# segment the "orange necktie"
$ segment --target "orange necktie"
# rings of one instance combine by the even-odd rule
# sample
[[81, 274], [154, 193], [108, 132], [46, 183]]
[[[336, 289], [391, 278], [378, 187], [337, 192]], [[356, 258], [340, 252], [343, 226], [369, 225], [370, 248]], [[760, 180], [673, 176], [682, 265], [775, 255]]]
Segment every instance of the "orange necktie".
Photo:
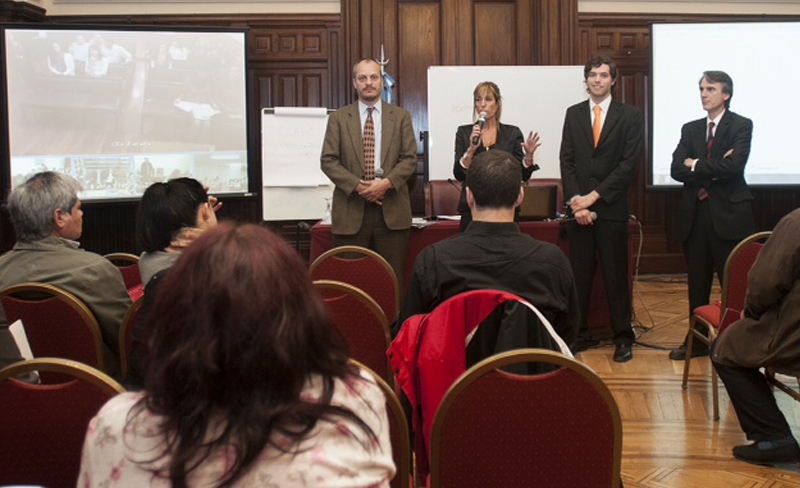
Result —
[[594, 147], [597, 147], [600, 138], [602, 127], [601, 106], [597, 105], [593, 108], [594, 114], [593, 131], [594, 141]]

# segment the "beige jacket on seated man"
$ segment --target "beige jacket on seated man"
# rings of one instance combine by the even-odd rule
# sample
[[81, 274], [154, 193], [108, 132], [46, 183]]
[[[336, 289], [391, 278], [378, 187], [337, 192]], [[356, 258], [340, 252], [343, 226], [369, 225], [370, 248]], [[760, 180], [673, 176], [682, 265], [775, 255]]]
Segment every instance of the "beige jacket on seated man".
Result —
[[[53, 172], [44, 172], [35, 175], [14, 189], [8, 199], [8, 210], [17, 234], [18, 240], [13, 249], [0, 257], [0, 289], [26, 282], [37, 282], [51, 284], [73, 294], [87, 305], [98, 321], [103, 338], [107, 372], [114, 374], [119, 370], [119, 331], [122, 320], [131, 302], [120, 273], [111, 262], [99, 255], [80, 249], [77, 240], [82, 234], [82, 217], [81, 202], [77, 195], [81, 188], [77, 181], [66, 175]], [[23, 359], [9, 330], [5, 313], [0, 306], [0, 368]]]

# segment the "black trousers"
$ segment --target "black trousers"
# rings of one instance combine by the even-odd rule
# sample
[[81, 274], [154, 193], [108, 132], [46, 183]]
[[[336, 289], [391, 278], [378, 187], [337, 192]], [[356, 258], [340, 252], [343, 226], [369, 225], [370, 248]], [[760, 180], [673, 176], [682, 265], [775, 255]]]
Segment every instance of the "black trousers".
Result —
[[749, 440], [757, 442], [783, 440], [792, 436], [791, 430], [785, 417], [779, 408], [771, 388], [763, 374], [756, 368], [748, 368], [727, 366], [711, 361], [724, 384], [737, 415], [741, 427]]
[[733, 249], [738, 244], [739, 240], [729, 240], [720, 238], [714, 230], [708, 200], [697, 202], [691, 231], [687, 240], [683, 242], [683, 247], [687, 265], [688, 275], [689, 299], [690, 315], [695, 308], [709, 304], [711, 287], [715, 270], [722, 285], [725, 262]]
[[628, 279], [628, 221], [598, 220], [591, 225], [580, 225], [576, 222], [570, 223], [567, 231], [570, 249], [570, 259], [578, 293], [581, 321], [577, 337], [582, 340], [591, 338], [588, 322], [589, 309], [593, 284], [598, 260], [602, 269], [607, 293], [614, 344], [631, 345], [636, 338], [631, 325], [632, 315], [630, 289]]

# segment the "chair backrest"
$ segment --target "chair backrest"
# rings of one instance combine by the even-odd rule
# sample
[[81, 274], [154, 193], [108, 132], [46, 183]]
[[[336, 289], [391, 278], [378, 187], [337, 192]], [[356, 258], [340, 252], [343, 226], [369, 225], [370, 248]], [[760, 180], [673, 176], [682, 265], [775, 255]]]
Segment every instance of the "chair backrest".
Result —
[[85, 304], [72, 294], [52, 285], [39, 283], [24, 283], [0, 290], [0, 301], [10, 323], [21, 319], [34, 357], [57, 357], [71, 359], [105, 371], [105, 364], [102, 337], [97, 320]]
[[[83, 442], [89, 422], [107, 400], [124, 390], [120, 385], [103, 373], [95, 369], [74, 361], [52, 358], [38, 358], [8, 366], [0, 371], [0, 459], [0, 485], [39, 485], [51, 488], [74, 488], [77, 483]], [[70, 381], [54, 385], [33, 385], [14, 379], [17, 375], [31, 371], [52, 372], [71, 377]]]
[[[510, 350], [534, 347], [555, 350], [571, 358], [571, 352], [546, 319], [534, 306], [514, 294], [498, 290], [473, 290], [456, 295], [441, 303], [429, 314], [412, 316], [403, 325], [388, 351], [394, 375], [413, 409], [413, 426], [415, 433], [416, 467], [421, 476], [427, 475], [432, 424], [435, 414], [446, 392], [470, 365], [470, 350], [488, 324], [485, 319], [490, 318], [502, 307], [502, 323], [488, 335], [496, 341], [489, 347], [480, 347], [482, 351], [490, 355]], [[516, 305], [514, 314], [510, 316], [507, 325], [505, 311], [510, 305]], [[520, 305], [531, 311], [522, 318], [518, 316]]]
[[383, 257], [369, 249], [357, 246], [341, 246], [329, 250], [318, 257], [311, 265], [309, 270], [312, 280], [329, 280], [343, 282], [354, 286], [365, 292], [378, 303], [390, 324], [394, 322], [399, 311], [400, 295], [400, 289], [398, 281], [393, 269]]
[[728, 309], [743, 310], [747, 288], [747, 276], [763, 246], [763, 242], [770, 236], [770, 231], [757, 233], [747, 237], [734, 247], [727, 259], [723, 274], [722, 299], [721, 308], [722, 312]]
[[[622, 426], [619, 410], [609, 389], [595, 373], [583, 364], [552, 351], [524, 349], [498, 355], [481, 362], [462, 375], [446, 394], [435, 416], [432, 434], [431, 486], [480, 487], [538, 486], [552, 488], [565, 487], [618, 487], [620, 482]], [[523, 376], [506, 373], [499, 369], [524, 362], [549, 363], [560, 367], [556, 371], [539, 375]]]
[[132, 303], [122, 321], [120, 331], [120, 341], [119, 348], [120, 354], [121, 376], [124, 380], [127, 377], [128, 365], [133, 343], [132, 338], [132, 333], [134, 328], [138, 323], [144, 298], [141, 296]]
[[412, 462], [411, 445], [408, 424], [403, 408], [397, 396], [389, 384], [372, 370], [356, 360], [352, 359], [349, 361], [372, 375], [386, 397], [386, 409], [389, 422], [389, 428], [393, 458], [397, 472], [390, 484], [391, 488], [409, 488], [411, 477], [411, 466]]
[[139, 257], [135, 255], [126, 253], [113, 253], [103, 256], [110, 261], [119, 269], [126, 287], [129, 290], [133, 289], [142, 284], [140, 272], [138, 264]]
[[346, 283], [327, 280], [316, 280], [313, 284], [319, 292], [332, 316], [334, 323], [346, 338], [350, 348], [351, 357], [365, 365], [393, 386], [394, 380], [386, 355], [390, 339], [390, 332], [386, 318], [377, 303], [368, 295], [361, 290]]
[[428, 184], [429, 215], [433, 216], [444, 215], [458, 215], [459, 213], [457, 209], [461, 192], [462, 183], [451, 180], [430, 180]]

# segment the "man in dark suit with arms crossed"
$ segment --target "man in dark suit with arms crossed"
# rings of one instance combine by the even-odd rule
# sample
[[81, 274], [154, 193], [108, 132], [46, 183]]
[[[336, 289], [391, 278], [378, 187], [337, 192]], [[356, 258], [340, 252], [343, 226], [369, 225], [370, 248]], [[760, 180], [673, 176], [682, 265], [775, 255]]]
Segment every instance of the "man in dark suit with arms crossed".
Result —
[[595, 56], [585, 64], [584, 76], [590, 98], [569, 108], [566, 112], [560, 154], [561, 173], [564, 192], [575, 218], [568, 230], [570, 257], [578, 292], [581, 315], [581, 324], [572, 349], [576, 353], [599, 344], [592, 336], [588, 326], [589, 307], [596, 266], [595, 255], [599, 256], [605, 280], [615, 346], [614, 361], [625, 362], [632, 359], [632, 345], [635, 339], [631, 324], [631, 302], [628, 278], [628, 189], [638, 170], [644, 123], [640, 110], [612, 99], [611, 91], [617, 80], [618, 71], [614, 62], [606, 56]]
[[[687, 123], [682, 127], [680, 140], [673, 154], [671, 169], [671, 177], [684, 184], [680, 204], [680, 233], [687, 264], [690, 314], [696, 307], [708, 305], [714, 270], [722, 283], [724, 266], [728, 256], [739, 241], [756, 231], [751, 203], [753, 199], [744, 177], [745, 166], [749, 157], [753, 126], [752, 121], [730, 111], [729, 107], [733, 92], [733, 82], [729, 75], [720, 71], [705, 71], [699, 83], [701, 101], [707, 117]], [[684, 344], [669, 353], [670, 360], [684, 360], [686, 356], [686, 339]], [[694, 341], [692, 356], [708, 355], [707, 345]], [[698, 328], [706, 326], [698, 323]]]
[[[358, 95], [358, 102], [339, 109], [329, 117], [321, 158], [321, 169], [335, 185], [332, 206], [332, 229], [334, 246], [355, 245], [373, 249], [387, 260], [394, 270], [401, 286], [412, 217], [407, 181], [416, 168], [417, 149], [411, 117], [408, 111], [381, 101], [383, 79], [378, 62], [366, 58], [353, 67], [353, 86]], [[373, 144], [364, 144], [364, 131], [369, 118], [373, 134]], [[374, 169], [369, 172], [364, 147], [373, 147]]]

